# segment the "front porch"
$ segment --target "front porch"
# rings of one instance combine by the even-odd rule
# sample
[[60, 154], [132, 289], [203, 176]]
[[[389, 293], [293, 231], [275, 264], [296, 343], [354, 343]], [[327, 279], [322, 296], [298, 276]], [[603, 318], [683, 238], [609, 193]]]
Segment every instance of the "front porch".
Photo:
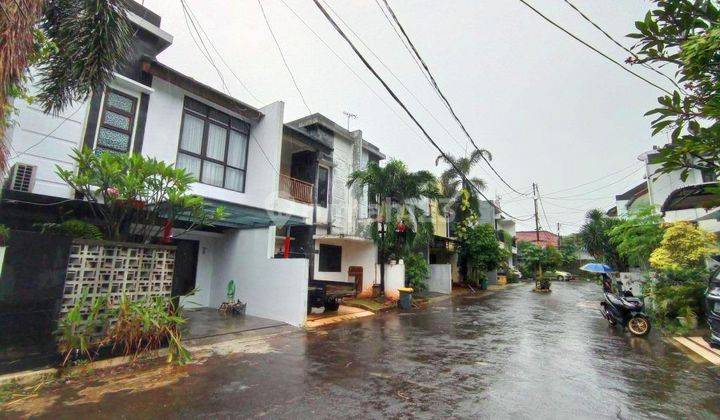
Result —
[[287, 326], [289, 325], [283, 322], [250, 315], [238, 316], [227, 315], [220, 313], [217, 309], [209, 308], [186, 309], [183, 314], [187, 318], [187, 322], [182, 329], [184, 340], [195, 340], [260, 330]]

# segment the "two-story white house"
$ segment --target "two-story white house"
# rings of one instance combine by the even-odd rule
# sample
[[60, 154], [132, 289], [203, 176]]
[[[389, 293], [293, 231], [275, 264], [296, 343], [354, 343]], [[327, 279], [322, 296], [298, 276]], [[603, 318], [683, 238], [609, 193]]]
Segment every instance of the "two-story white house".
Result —
[[[305, 319], [310, 262], [306, 259], [274, 259], [277, 229], [309, 229], [315, 212], [312, 171], [301, 171], [299, 157], [296, 162], [284, 160], [283, 146], [296, 132], [283, 124], [284, 104], [278, 101], [262, 107], [255, 107], [204, 84], [160, 62], [157, 56], [172, 44], [174, 38], [161, 28], [161, 17], [135, 2], [128, 2], [128, 16], [135, 29], [132, 51], [109, 85], [93, 94], [87, 101], [76, 103], [57, 116], [46, 115], [35, 105], [18, 101], [17, 123], [7, 131], [6, 137], [11, 153], [9, 164], [13, 167], [4, 183], [0, 222], [19, 229], [31, 229], [35, 222], [61, 222], [71, 210], [80, 210], [82, 203], [55, 172], [55, 165], [73, 170], [72, 149], [85, 147], [117, 153], [138, 153], [174, 164], [192, 173], [199, 181], [192, 186], [193, 192], [205, 197], [208, 209], [224, 206], [228, 216], [221, 222], [175, 239], [178, 256], [175, 270], [174, 293], [182, 294], [196, 288], [199, 292], [186, 302], [205, 307], [216, 307], [225, 300], [227, 284], [231, 280], [236, 284], [236, 298], [246, 302], [248, 314], [301, 325]], [[354, 144], [351, 136], [336, 142], [338, 167], [326, 168], [335, 172], [339, 186], [347, 168], [344, 162], [354, 162]], [[329, 153], [332, 148], [311, 138], [297, 143], [313, 153]], [[350, 210], [334, 210], [339, 217], [330, 220], [339, 224], [354, 220]], [[340, 208], [344, 190], [337, 188], [339, 197], [328, 200]], [[346, 250], [342, 268], [355, 264]], [[306, 184], [286, 182], [288, 176], [307, 180]], [[329, 209], [318, 211], [318, 219], [328, 218]], [[304, 202], [288, 199], [288, 192], [302, 197]]]
[[680, 170], [669, 173], [657, 173], [662, 165], [659, 159], [659, 152], [654, 150], [642, 154], [637, 158], [645, 164], [644, 181], [631, 189], [616, 196], [616, 206], [607, 213], [612, 216], [624, 216], [644, 206], [651, 206], [663, 214], [665, 222], [684, 221], [690, 221], [697, 222], [698, 226], [710, 232], [720, 233], [720, 208], [705, 208], [711, 197], [704, 188], [718, 184], [717, 175], [695, 169], [690, 169], [686, 179], [682, 179]]

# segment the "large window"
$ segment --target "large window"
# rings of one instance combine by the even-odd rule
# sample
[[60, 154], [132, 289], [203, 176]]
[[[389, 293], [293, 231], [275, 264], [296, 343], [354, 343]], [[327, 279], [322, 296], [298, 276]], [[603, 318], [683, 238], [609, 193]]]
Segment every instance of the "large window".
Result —
[[713, 182], [718, 180], [718, 177], [715, 171], [711, 169], [706, 169], [701, 171], [702, 179], [703, 182]]
[[250, 124], [216, 110], [190, 98], [186, 98], [183, 116], [177, 162], [177, 167], [183, 168], [194, 175], [200, 182], [237, 191], [244, 192], [246, 173], [248, 141]]
[[318, 168], [318, 191], [317, 204], [323, 208], [327, 208], [328, 198], [329, 169], [320, 165]]
[[318, 270], [321, 272], [341, 272], [342, 247], [333, 245], [319, 244], [319, 266]]
[[128, 153], [131, 148], [136, 109], [137, 105], [137, 99], [133, 97], [108, 88], [105, 95], [102, 114], [100, 119], [95, 148], [96, 152]]

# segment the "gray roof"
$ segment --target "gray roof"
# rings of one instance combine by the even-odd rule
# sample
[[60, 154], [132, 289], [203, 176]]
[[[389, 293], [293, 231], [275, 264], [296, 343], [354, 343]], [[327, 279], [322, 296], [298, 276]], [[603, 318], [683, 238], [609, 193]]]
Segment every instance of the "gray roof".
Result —
[[[316, 124], [320, 125], [349, 140], [353, 140], [358, 137], [362, 138], [362, 131], [356, 130], [351, 132], [322, 114], [318, 113], [314, 113], [287, 123], [287, 125], [300, 128]], [[373, 144], [363, 139], [363, 149], [369, 153], [381, 159], [385, 159], [386, 156], [380, 152], [379, 148]]]

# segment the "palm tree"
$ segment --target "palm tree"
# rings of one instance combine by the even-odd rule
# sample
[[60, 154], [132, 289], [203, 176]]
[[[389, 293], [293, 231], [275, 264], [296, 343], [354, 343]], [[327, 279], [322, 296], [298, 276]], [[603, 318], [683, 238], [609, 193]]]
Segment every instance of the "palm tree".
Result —
[[604, 212], [598, 209], [594, 209], [587, 212], [586, 217], [586, 221], [581, 228], [579, 232], [579, 236], [587, 252], [599, 261], [603, 261], [609, 264], [616, 270], [621, 271], [627, 268], [627, 259], [620, 256], [616, 247], [611, 240], [609, 233], [612, 228], [621, 222], [620, 220], [611, 218], [605, 215]]
[[126, 12], [126, 0], [17, 0], [4, 2], [0, 14], [0, 127], [0, 174], [6, 169], [7, 157], [3, 134], [12, 110], [13, 98], [27, 98], [29, 94], [27, 90], [28, 69], [32, 66], [37, 68], [38, 93], [34, 98], [47, 113], [58, 114], [74, 101], [86, 100], [92, 92], [100, 89], [113, 78], [113, 72], [125, 58], [130, 44], [131, 28]]
[[471, 209], [478, 213], [479, 209], [479, 198], [477, 192], [472, 186], [483, 191], [486, 187], [485, 181], [480, 178], [471, 176], [470, 173], [474, 166], [478, 164], [483, 158], [491, 160], [492, 156], [490, 152], [484, 149], [476, 149], [468, 157], [455, 157], [451, 155], [441, 155], [436, 158], [436, 166], [442, 161], [451, 166], [440, 175], [440, 181], [443, 197], [448, 200], [448, 205], [459, 215], [460, 208], [459, 203], [460, 198], [459, 193], [461, 189], [467, 190], [470, 196]]
[[411, 204], [411, 201], [423, 198], [437, 199], [440, 195], [437, 185], [437, 178], [430, 172], [425, 170], [410, 172], [405, 164], [401, 161], [393, 159], [386, 166], [382, 167], [376, 162], [370, 162], [364, 170], [356, 170], [349, 175], [347, 183], [348, 187], [355, 185], [361, 188], [368, 187], [368, 196], [376, 199], [379, 204], [387, 203], [405, 205]]

